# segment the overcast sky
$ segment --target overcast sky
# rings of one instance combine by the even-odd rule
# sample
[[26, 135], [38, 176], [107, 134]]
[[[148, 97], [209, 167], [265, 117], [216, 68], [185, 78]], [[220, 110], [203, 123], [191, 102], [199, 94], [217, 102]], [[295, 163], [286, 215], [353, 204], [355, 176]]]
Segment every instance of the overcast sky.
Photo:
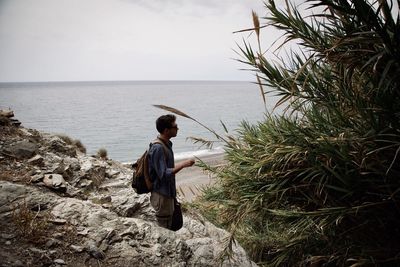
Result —
[[[0, 0], [0, 82], [19, 81], [143, 80], [254, 80], [253, 73], [238, 69], [247, 67], [233, 59], [238, 57], [233, 50], [243, 37], [247, 38], [249, 34], [233, 34], [231, 32], [252, 27], [251, 11], [255, 10], [260, 15], [266, 15], [262, 0]], [[273, 42], [277, 36], [268, 36]]]

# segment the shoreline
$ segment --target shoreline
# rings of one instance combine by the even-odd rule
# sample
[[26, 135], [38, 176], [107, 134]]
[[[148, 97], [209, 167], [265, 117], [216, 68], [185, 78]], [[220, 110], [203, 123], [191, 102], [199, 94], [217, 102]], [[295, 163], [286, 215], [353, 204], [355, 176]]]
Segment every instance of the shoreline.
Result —
[[[193, 201], [200, 192], [201, 187], [213, 184], [215, 182], [215, 178], [210, 174], [206, 172], [201, 168], [194, 165], [194, 166], [182, 169], [181, 171], [176, 174], [176, 186], [179, 197], [181, 199], [185, 202], [189, 202]], [[197, 158], [201, 160], [207, 164], [211, 166], [216, 166], [224, 163], [225, 161], [224, 157], [225, 153], [217, 153], [219, 154], [206, 155], [198, 157], [194, 160], [198, 161]], [[181, 160], [176, 160], [177, 163]]]

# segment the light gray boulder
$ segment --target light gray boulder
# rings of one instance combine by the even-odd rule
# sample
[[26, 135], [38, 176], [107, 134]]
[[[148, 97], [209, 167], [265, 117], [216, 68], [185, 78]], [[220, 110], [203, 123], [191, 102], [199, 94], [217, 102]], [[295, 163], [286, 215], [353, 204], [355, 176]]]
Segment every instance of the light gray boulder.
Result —
[[44, 188], [38, 188], [36, 187], [13, 183], [4, 181], [0, 181], [0, 217], [8, 213], [14, 209], [17, 204], [26, 203], [29, 209], [35, 210], [46, 210], [60, 197], [55, 194], [51, 192]]

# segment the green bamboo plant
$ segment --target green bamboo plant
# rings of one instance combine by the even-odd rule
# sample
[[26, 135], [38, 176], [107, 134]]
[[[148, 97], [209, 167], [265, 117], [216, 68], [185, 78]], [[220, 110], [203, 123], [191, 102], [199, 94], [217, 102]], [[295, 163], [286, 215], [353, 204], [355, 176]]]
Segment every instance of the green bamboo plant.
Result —
[[[398, 15], [399, 2], [356, 0], [310, 0], [305, 2], [313, 13], [308, 16], [302, 15], [298, 8], [286, 0], [286, 7], [281, 9], [271, 0], [265, 5], [268, 12], [263, 25], [253, 11], [254, 29], [257, 45], [255, 49], [247, 40], [239, 47], [240, 61], [249, 66], [256, 74], [257, 82], [265, 94], [272, 92], [281, 97], [276, 105], [288, 105], [287, 112], [282, 116], [266, 114], [264, 121], [254, 125], [245, 122], [241, 124], [237, 137], [224, 140], [228, 164], [218, 168], [202, 165], [218, 177], [217, 185], [204, 189], [204, 195], [196, 205], [214, 222], [230, 230], [255, 260], [261, 264], [277, 266], [328, 266], [395, 265], [400, 263], [400, 195], [400, 21]], [[272, 26], [283, 31], [283, 41], [279, 48], [291, 51], [289, 59], [274, 63], [263, 54], [260, 35], [267, 31]], [[299, 44], [301, 50], [289, 50], [292, 42]]]

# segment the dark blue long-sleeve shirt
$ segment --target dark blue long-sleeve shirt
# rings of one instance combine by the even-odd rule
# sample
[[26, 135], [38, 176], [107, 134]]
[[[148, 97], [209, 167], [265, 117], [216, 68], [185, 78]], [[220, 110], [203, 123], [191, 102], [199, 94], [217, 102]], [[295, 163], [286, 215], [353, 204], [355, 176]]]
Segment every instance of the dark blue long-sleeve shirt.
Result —
[[172, 149], [172, 142], [168, 141], [166, 145], [168, 149], [165, 152], [163, 145], [158, 143], [150, 144], [149, 153], [149, 174], [153, 181], [153, 191], [154, 191], [168, 197], [176, 197], [176, 187], [175, 174], [173, 173], [174, 163], [174, 155]]

